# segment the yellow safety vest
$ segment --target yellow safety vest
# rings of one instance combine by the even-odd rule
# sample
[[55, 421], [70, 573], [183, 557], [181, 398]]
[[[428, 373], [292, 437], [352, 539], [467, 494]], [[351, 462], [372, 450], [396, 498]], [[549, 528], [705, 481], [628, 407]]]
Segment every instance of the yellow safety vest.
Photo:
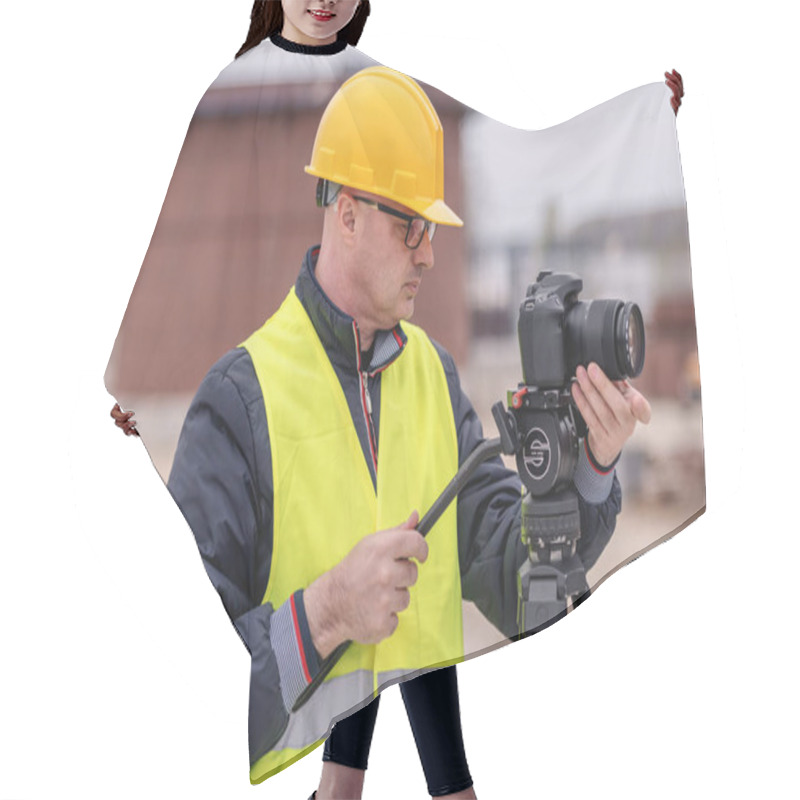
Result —
[[[292, 290], [278, 311], [244, 343], [252, 359], [265, 400], [273, 474], [273, 546], [269, 581], [263, 600], [278, 608], [290, 595], [339, 563], [363, 536], [403, 523], [415, 508], [423, 515], [458, 469], [457, 438], [445, 373], [438, 354], [425, 333], [415, 326], [403, 322], [407, 343], [399, 357], [385, 369], [381, 377], [379, 451], [376, 493], [341, 384], [304, 308]], [[279, 743], [251, 767], [251, 782], [257, 783], [286, 767], [322, 742], [332, 721], [372, 699], [382, 688], [420, 670], [450, 665], [463, 659], [461, 592], [457, 544], [456, 507], [454, 502], [427, 536], [429, 555], [411, 592], [411, 604], [400, 616], [396, 633], [377, 645], [353, 644], [309, 702], [289, 719], [289, 724]]]

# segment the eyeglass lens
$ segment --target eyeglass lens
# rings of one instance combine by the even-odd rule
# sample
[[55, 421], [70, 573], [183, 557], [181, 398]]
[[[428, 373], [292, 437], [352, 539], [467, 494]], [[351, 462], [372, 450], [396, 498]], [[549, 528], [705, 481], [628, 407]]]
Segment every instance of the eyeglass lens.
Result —
[[434, 223], [419, 217], [416, 217], [409, 221], [409, 225], [406, 238], [406, 245], [413, 250], [419, 246], [426, 230], [428, 231], [429, 239], [432, 243], [434, 237], [437, 225]]

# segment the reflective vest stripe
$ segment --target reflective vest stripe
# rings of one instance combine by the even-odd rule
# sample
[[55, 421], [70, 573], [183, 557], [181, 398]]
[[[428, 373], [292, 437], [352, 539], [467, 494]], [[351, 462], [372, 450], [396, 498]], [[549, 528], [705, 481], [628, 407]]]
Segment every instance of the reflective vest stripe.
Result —
[[[270, 752], [261, 757], [252, 765], [250, 775], [251, 783], [259, 783], [274, 774], [282, 770], [320, 745], [326, 738], [337, 719], [331, 717], [331, 708], [335, 706], [356, 710], [355, 706], [368, 704], [374, 697], [372, 692], [373, 674], [370, 670], [360, 670], [325, 681], [312, 696], [301, 712], [291, 715], [286, 730]], [[340, 718], [346, 714], [339, 713]]]

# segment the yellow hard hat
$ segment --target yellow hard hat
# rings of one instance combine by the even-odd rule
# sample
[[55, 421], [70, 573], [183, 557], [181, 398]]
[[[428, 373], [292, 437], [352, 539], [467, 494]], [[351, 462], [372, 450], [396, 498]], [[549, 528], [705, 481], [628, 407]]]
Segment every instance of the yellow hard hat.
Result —
[[422, 88], [411, 78], [385, 67], [370, 67], [355, 74], [342, 85], [330, 101], [319, 124], [310, 163], [304, 171], [316, 177], [388, 198], [408, 207], [424, 218], [442, 225], [463, 226], [463, 221], [444, 203], [444, 162], [443, 129], [436, 111]]

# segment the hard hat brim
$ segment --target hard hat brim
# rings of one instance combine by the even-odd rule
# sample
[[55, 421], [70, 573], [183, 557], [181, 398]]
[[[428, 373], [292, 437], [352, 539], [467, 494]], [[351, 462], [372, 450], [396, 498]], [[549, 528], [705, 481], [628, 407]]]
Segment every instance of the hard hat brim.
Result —
[[457, 227], [462, 227], [464, 223], [442, 200], [437, 200], [424, 209], [413, 209], [426, 219], [441, 225]]

